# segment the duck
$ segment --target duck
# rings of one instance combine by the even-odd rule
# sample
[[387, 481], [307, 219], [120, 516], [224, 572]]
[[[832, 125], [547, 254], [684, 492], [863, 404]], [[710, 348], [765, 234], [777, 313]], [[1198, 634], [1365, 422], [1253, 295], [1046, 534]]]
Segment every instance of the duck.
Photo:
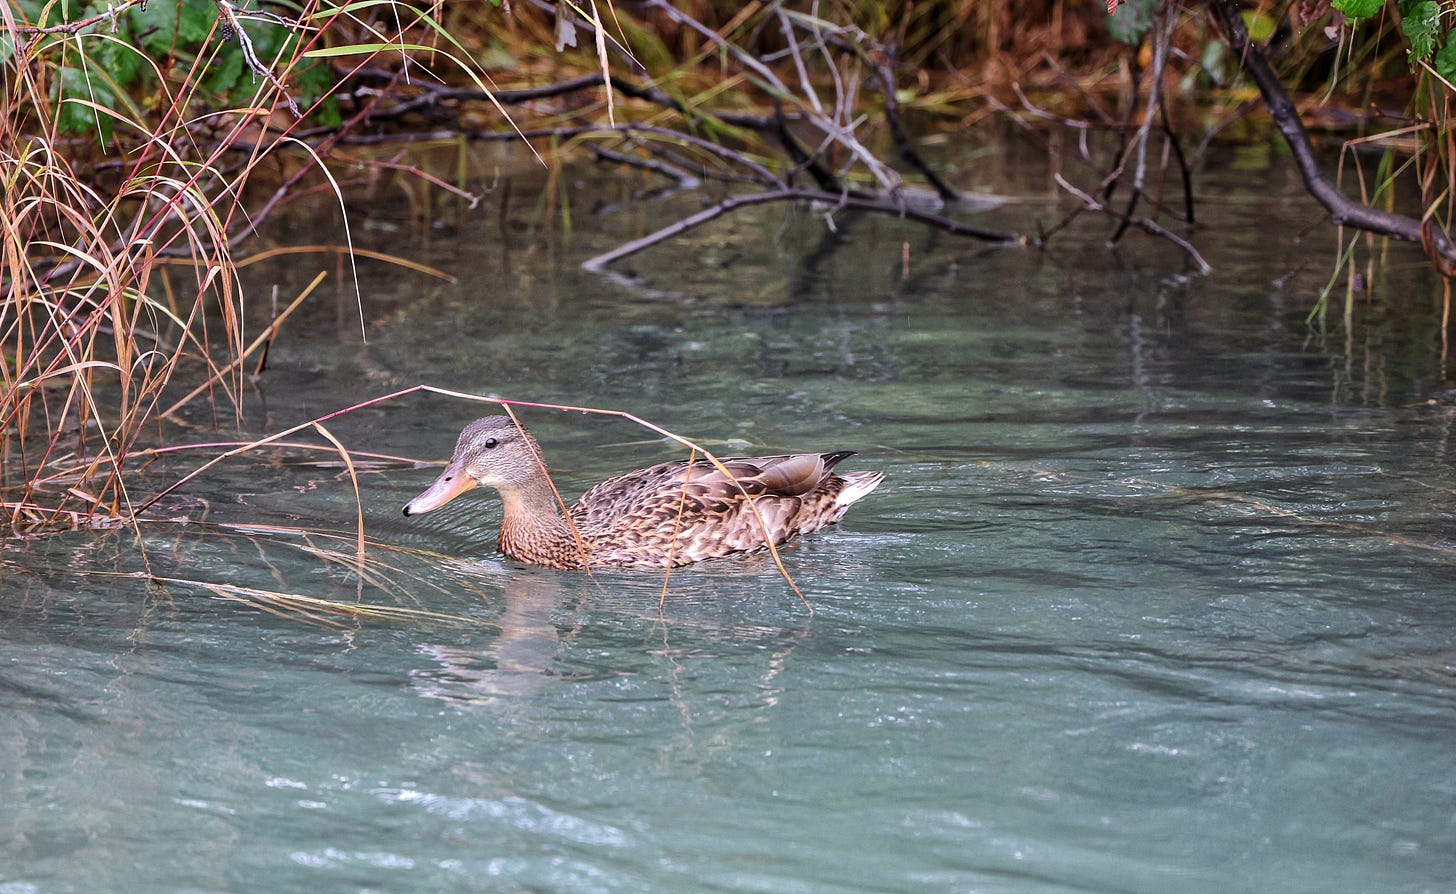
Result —
[[502, 555], [530, 564], [564, 570], [607, 568], [670, 568], [781, 544], [839, 521], [850, 506], [877, 488], [884, 478], [883, 471], [834, 472], [851, 451], [721, 459], [722, 469], [707, 459], [667, 462], [608, 479], [587, 490], [563, 515], [536, 439], [515, 417], [500, 415], [478, 419], [463, 428], [447, 466], [434, 483], [403, 507], [405, 517], [436, 510], [469, 490], [485, 485], [498, 491], [504, 509], [497, 544]]

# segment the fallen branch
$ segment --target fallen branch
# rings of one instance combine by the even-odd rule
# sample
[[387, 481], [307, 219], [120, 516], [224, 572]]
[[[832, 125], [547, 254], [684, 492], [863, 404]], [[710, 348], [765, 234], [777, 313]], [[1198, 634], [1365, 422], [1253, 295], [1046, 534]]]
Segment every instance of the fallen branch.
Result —
[[582, 263], [582, 268], [594, 272], [602, 272], [612, 263], [667, 240], [739, 208], [779, 201], [819, 202], [836, 208], [884, 213], [928, 224], [953, 235], [967, 236], [1002, 245], [1026, 245], [1026, 238], [1020, 234], [996, 231], [972, 226], [943, 215], [917, 209], [896, 201], [853, 195], [840, 195], [814, 190], [787, 187], [778, 190], [734, 196], [645, 236], [593, 257]]
[[920, 173], [937, 193], [943, 202], [954, 204], [962, 200], [959, 192], [946, 181], [921, 156], [903, 127], [901, 121], [894, 77], [890, 62], [886, 60], [877, 67], [885, 106], [884, 114], [893, 141], [902, 159]]
[[[599, 72], [538, 87], [488, 92], [478, 88], [419, 82], [409, 85], [416, 94], [374, 112], [371, 117], [374, 121], [394, 120], [412, 112], [427, 110], [448, 103], [490, 101], [505, 106], [514, 106], [601, 87], [607, 82]], [[712, 120], [730, 126], [761, 132], [772, 131], [775, 126], [774, 116], [726, 111], [706, 112], [689, 106], [676, 97], [656, 86], [641, 84], [613, 73], [608, 80], [612, 89], [623, 95], [655, 104], [682, 114], [690, 120]], [[355, 79], [385, 80], [386, 88], [358, 87], [341, 95], [358, 97], [398, 96], [398, 88], [390, 85], [391, 71], [372, 68], [364, 68], [350, 74]], [[329, 132], [332, 128], [320, 128], [298, 134], [303, 138]]]
[[[1163, 80], [1173, 29], [1176, 23], [1176, 14], [1160, 13], [1155, 17], [1152, 32], [1153, 58], [1147, 102], [1143, 121], [1134, 136], [1130, 152], [1136, 159], [1130, 193], [1125, 209], [1120, 217], [1119, 224], [1108, 243], [1115, 245], [1134, 220], [1133, 213], [1144, 194], [1147, 169], [1147, 149], [1153, 125], [1163, 104]], [[1117, 167], [1119, 180], [1129, 153], [1124, 153], [1123, 162]], [[1106, 193], [1109, 197], [1117, 181], [1109, 180]]]
[[687, 190], [699, 188], [703, 181], [689, 172], [671, 164], [653, 159], [644, 159], [611, 150], [596, 144], [591, 144], [590, 147], [600, 160], [609, 161], [654, 172], [674, 181], [679, 189]]
[[1228, 45], [1257, 86], [1276, 126], [1286, 141], [1308, 192], [1328, 210], [1333, 223], [1420, 244], [1427, 255], [1445, 276], [1456, 272], [1456, 246], [1449, 235], [1433, 222], [1377, 209], [1346, 196], [1321, 168], [1312, 143], [1294, 104], [1270, 65], [1262, 49], [1252, 43], [1242, 17], [1241, 4], [1236, 0], [1206, 0], [1206, 4], [1223, 31]]

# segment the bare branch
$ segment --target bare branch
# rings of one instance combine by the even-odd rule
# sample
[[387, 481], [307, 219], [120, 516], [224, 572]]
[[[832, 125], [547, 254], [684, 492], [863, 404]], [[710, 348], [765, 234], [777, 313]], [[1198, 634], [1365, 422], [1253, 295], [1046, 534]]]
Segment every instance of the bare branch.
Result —
[[1229, 46], [1256, 84], [1277, 127], [1289, 146], [1307, 190], [1329, 211], [1333, 223], [1421, 244], [1428, 256], [1446, 276], [1456, 265], [1456, 247], [1449, 234], [1429, 220], [1424, 225], [1419, 219], [1374, 208], [1347, 197], [1323, 171], [1297, 110], [1261, 49], [1250, 41], [1238, 0], [1206, 0], [1206, 4], [1222, 28]]
[[[263, 62], [257, 55], [251, 39], [241, 24], [239, 11], [230, 0], [214, 0], [219, 12], [220, 36], [223, 41], [236, 38], [248, 69], [255, 75], [267, 81], [277, 90], [296, 119], [304, 117], [298, 105], [268, 65]], [[298, 23], [284, 23], [291, 27], [298, 27]]]
[[608, 265], [687, 231], [739, 208], [779, 201], [806, 201], [823, 203], [833, 207], [890, 214], [903, 218], [926, 223], [951, 234], [971, 237], [1002, 245], [1025, 245], [1025, 237], [1019, 234], [995, 231], [968, 225], [949, 217], [909, 207], [896, 201], [794, 188], [730, 197], [706, 209], [617, 248], [589, 259], [582, 264], [583, 268], [595, 272], [603, 272]]
[[701, 179], [681, 168], [663, 161], [640, 158], [611, 150], [596, 144], [591, 144], [590, 148], [600, 159], [634, 167], [639, 167], [659, 174], [675, 181], [679, 189], [695, 189], [702, 185]]

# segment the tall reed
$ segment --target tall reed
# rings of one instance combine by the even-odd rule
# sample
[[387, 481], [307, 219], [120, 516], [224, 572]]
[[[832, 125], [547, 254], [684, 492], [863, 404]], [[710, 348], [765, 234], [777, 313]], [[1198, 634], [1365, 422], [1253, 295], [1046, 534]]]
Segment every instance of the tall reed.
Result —
[[[169, 415], [196, 396], [212, 401], [211, 414], [226, 417], [238, 413], [247, 310], [233, 251], [262, 218], [291, 197], [307, 175], [333, 185], [324, 164], [341, 120], [334, 60], [355, 67], [420, 67], [405, 54], [426, 56], [435, 45], [467, 71], [472, 63], [448, 52], [456, 42], [425, 12], [401, 3], [329, 6], [310, 0], [292, 21], [225, 2], [124, 0], [103, 10], [21, 0], [0, 6], [0, 411], [0, 503], [13, 527], [107, 523], [132, 517], [137, 495], [128, 492], [128, 462]], [[310, 144], [296, 136], [305, 125], [326, 134]], [[202, 392], [177, 390], [182, 381], [209, 383]]]

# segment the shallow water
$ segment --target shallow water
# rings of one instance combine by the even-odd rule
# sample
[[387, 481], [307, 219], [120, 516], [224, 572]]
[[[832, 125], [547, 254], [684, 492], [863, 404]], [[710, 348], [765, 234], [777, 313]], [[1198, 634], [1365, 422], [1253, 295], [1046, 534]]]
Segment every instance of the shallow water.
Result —
[[[353, 493], [337, 467], [300, 453], [231, 461], [189, 485], [145, 532], [82, 532], [4, 542], [0, 620], [0, 894], [114, 891], [700, 891], [1437, 892], [1456, 888], [1456, 608], [1452, 411], [1425, 401], [1442, 384], [1438, 288], [1412, 253], [1400, 249], [1369, 300], [1305, 325], [1335, 251], [1325, 228], [1285, 242], [1318, 216], [1278, 166], [1247, 150], [1212, 163], [1201, 179], [1211, 225], [1197, 239], [1217, 271], [1194, 277], [1173, 249], [1137, 238], [1109, 253], [1101, 222], [1083, 221], [1049, 251], [991, 250], [889, 220], [846, 219], [831, 238], [812, 216], [760, 208], [627, 263], [630, 279], [581, 273], [579, 260], [696, 206], [695, 195], [632, 204], [633, 179], [576, 182], [577, 226], [567, 238], [533, 229], [532, 210], [459, 213], [423, 234], [381, 212], [360, 238], [457, 273], [453, 287], [375, 267], [365, 271], [367, 342], [347, 291], [302, 312], [249, 394], [245, 434], [257, 435], [422, 381], [463, 391], [625, 409], [716, 446], [860, 450], [847, 464], [887, 471], [887, 482], [834, 529], [784, 551], [811, 615], [762, 556], [706, 564], [661, 578], [617, 573], [590, 577], [528, 569], [491, 554], [495, 502], [473, 494], [443, 511], [405, 520], [398, 510], [434, 473], [386, 464], [360, 477], [372, 557], [363, 587], [351, 570]], [[566, 491], [676, 453], [626, 421], [527, 412]], [[440, 459], [481, 405], [417, 395], [339, 418], [329, 429], [355, 449]], [[1019, 198], [987, 218], [1011, 227], [1055, 216], [1040, 175], [1001, 163], [976, 175]], [[439, 613], [349, 620], [257, 597], [259, 591]], [[301, 263], [271, 273], [285, 294], [317, 269]]]

